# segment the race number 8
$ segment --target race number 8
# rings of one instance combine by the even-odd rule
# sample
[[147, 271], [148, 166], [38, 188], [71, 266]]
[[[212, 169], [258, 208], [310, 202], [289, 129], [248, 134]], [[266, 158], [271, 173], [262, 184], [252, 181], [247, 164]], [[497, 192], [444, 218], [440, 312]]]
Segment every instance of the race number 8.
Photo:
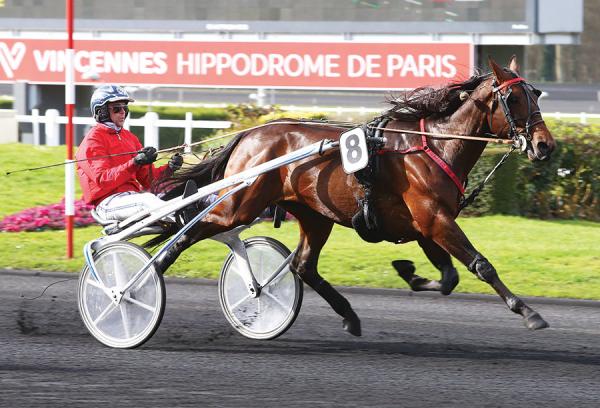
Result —
[[340, 138], [340, 150], [344, 171], [349, 174], [353, 173], [366, 167], [368, 163], [368, 153], [365, 134], [362, 128], [355, 128], [343, 133]]
[[345, 146], [347, 151], [346, 156], [347, 161], [354, 164], [360, 160], [362, 156], [362, 152], [359, 145], [359, 137], [355, 134], [351, 134], [345, 141]]

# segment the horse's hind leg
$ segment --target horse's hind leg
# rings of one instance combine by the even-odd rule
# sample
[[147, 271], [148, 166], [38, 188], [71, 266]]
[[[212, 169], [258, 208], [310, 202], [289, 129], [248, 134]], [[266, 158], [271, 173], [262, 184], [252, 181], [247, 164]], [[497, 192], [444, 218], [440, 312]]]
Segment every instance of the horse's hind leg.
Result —
[[524, 319], [525, 326], [532, 330], [540, 329], [548, 327], [548, 323], [536, 312], [523, 301], [512, 293], [501, 280], [492, 264], [480, 253], [475, 249], [458, 225], [452, 216], [445, 214], [438, 213], [428, 232], [438, 245], [460, 261], [481, 280], [489, 284], [499, 295], [504, 301], [511, 311], [521, 315]]
[[194, 244], [204, 239], [208, 238], [221, 232], [224, 232], [230, 229], [229, 227], [212, 223], [207, 223], [199, 222], [199, 223], [182, 236], [157, 260], [156, 265], [159, 270], [165, 273], [168, 269], [176, 260], [182, 252]]
[[450, 255], [438, 245], [430, 239], [422, 238], [418, 242], [431, 263], [441, 272], [441, 281], [426, 279], [414, 273], [415, 269], [414, 265], [411, 261], [403, 260], [398, 260], [391, 262], [400, 277], [401, 277], [407, 282], [413, 291], [438, 291], [445, 295], [449, 295], [459, 282], [458, 274], [452, 263]]
[[343, 328], [355, 336], [361, 336], [361, 326], [360, 321], [347, 299], [345, 298], [325, 280], [320, 276], [317, 270], [317, 265], [320, 252], [327, 240], [333, 227], [333, 222], [319, 214], [307, 208], [291, 208], [286, 208], [298, 218], [300, 229], [300, 239], [295, 256], [290, 265], [291, 269], [300, 276], [302, 280], [306, 283], [327, 301], [336, 313], [343, 317]]

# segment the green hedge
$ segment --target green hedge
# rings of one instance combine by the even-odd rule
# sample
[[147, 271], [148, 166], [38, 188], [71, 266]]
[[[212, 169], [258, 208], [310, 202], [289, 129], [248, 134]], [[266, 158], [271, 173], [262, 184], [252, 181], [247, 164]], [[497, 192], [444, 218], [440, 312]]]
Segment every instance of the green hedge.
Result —
[[0, 99], [0, 109], [13, 109], [13, 100], [5, 99]]
[[[583, 125], [550, 121], [548, 127], [558, 143], [549, 162], [530, 162], [525, 156], [515, 154], [500, 168], [474, 203], [463, 211], [464, 215], [499, 214], [511, 214], [544, 219], [550, 218], [600, 220], [600, 136], [600, 127], [595, 125]], [[467, 193], [479, 183], [500, 159], [503, 153], [494, 152], [484, 154], [470, 174], [470, 183]]]

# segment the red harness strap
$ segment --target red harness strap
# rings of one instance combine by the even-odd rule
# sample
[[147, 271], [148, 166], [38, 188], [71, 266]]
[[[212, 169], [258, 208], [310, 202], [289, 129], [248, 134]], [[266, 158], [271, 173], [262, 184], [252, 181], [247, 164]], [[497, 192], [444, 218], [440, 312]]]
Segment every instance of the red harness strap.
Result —
[[[422, 134], [422, 146], [415, 146], [408, 149], [399, 151], [399, 150], [382, 149], [376, 152], [379, 154], [384, 154], [390, 152], [402, 154], [406, 154], [420, 151], [424, 151], [451, 179], [457, 187], [460, 193], [464, 195], [465, 190], [463, 185], [457, 176], [448, 164], [434, 152], [430, 148], [427, 143], [427, 137]], [[425, 119], [420, 119], [420, 128], [421, 132], [425, 132]]]
[[500, 91], [513, 84], [521, 82], [525, 82], [525, 79], [521, 77], [515, 77], [517, 78], [513, 78], [504, 82], [500, 85], [494, 88], [493, 89], [494, 92]]

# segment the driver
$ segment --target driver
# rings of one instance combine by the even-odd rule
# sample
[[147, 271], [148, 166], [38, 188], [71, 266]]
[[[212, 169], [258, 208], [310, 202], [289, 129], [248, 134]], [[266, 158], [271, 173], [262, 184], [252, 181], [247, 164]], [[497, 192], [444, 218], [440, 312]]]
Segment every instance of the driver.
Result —
[[91, 128], [78, 148], [76, 155], [76, 160], [91, 159], [78, 162], [77, 171], [85, 202], [94, 206], [99, 216], [107, 220], [123, 220], [143, 210], [151, 210], [162, 205], [166, 202], [149, 192], [153, 180], [170, 176], [183, 165], [183, 157], [178, 154], [173, 155], [167, 164], [157, 167], [152, 163], [157, 160], [157, 150], [153, 147], [143, 147], [134, 134], [122, 127], [129, 112], [128, 103], [134, 101], [122, 87], [113, 85], [104, 85], [96, 89], [91, 97], [90, 108], [93, 116], [97, 123]]

